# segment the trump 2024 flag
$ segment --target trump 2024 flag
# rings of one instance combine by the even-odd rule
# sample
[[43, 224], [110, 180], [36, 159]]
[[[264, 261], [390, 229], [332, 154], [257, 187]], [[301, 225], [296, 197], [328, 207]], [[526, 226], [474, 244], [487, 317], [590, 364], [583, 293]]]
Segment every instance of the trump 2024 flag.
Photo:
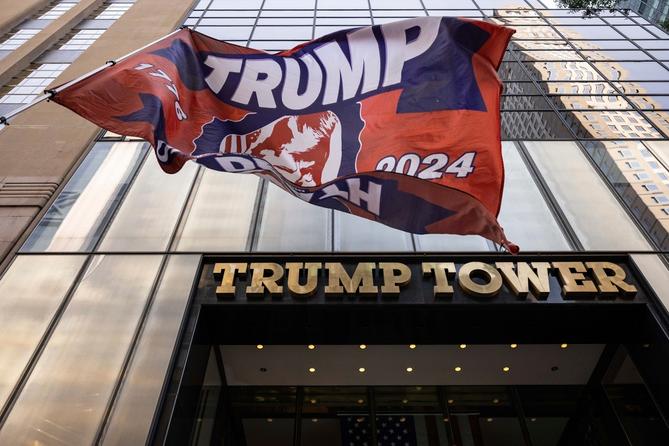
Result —
[[312, 204], [343, 211], [413, 233], [479, 234], [515, 252], [518, 248], [507, 240], [496, 218], [500, 207], [504, 178], [500, 132], [500, 81], [496, 73], [513, 30], [485, 22], [444, 17], [422, 17], [385, 24], [340, 31], [276, 54], [225, 43], [186, 28], [103, 70], [58, 92], [52, 100], [108, 130], [149, 140], [164, 172], [175, 173], [189, 160], [222, 172], [253, 173], [268, 179], [290, 193]]

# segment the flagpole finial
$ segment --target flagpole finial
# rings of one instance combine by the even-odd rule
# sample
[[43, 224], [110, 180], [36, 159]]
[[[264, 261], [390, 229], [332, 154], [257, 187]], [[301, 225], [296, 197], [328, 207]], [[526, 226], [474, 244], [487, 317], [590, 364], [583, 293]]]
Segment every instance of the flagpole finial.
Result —
[[7, 117], [3, 116], [0, 116], [0, 125], [4, 125], [6, 126], [10, 125], [8, 120]]

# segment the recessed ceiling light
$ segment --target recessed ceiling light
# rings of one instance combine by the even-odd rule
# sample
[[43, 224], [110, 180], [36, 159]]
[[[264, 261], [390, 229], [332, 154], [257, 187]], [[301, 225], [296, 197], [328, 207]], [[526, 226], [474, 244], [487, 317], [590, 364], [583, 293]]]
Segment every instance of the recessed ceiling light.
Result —
[[505, 372], [509, 372], [510, 371], [510, 367], [506, 366], [504, 366], [502, 370]]
[[449, 422], [449, 420], [446, 416], [445, 418], [443, 418], [444, 423], [445, 422]]
[[312, 399], [309, 401], [313, 404], [316, 404], [317, 402], [317, 400], [316, 399]]
[[404, 417], [402, 417], [398, 420], [401, 422], [405, 422], [406, 420], [406, 418]]
[[456, 366], [454, 369], [455, 372], [461, 372], [462, 368], [460, 366]]
[[416, 348], [416, 344], [410, 344], [409, 347], [410, 349], [414, 349]]
[[518, 347], [518, 344], [510, 344], [510, 348], [515, 349]]
[[309, 350], [313, 350], [317, 347], [315, 345], [311, 344], [310, 344], [307, 346]]
[[563, 349], [566, 349], [568, 346], [568, 344], [564, 343], [559, 346]]
[[449, 399], [447, 402], [449, 403], [447, 404], [453, 404], [454, 402], [454, 400], [453, 399]]
[[317, 372], [315, 371], [317, 370], [313, 367], [311, 367], [307, 370], [311, 373]]
[[488, 422], [492, 422], [493, 420], [493, 418], [487, 418], [486, 421]]
[[368, 347], [364, 344], [362, 344], [358, 347], [363, 350], [367, 348]]
[[357, 370], [361, 373], [363, 373], [367, 370], [363, 367], [361, 367]]
[[402, 402], [403, 404], [407, 404], [408, 402], [408, 400], [407, 399], [403, 399]]
[[319, 421], [318, 420], [317, 418], [313, 418], [312, 421], [313, 422], [315, 423]]
[[364, 402], [364, 400], [362, 399], [360, 399], [358, 400], [357, 401], [358, 404], [363, 404]]
[[259, 345], [256, 345], [256, 348], [260, 350], [264, 348], [265, 347], [261, 344], [257, 344]]
[[531, 421], [534, 422], [536, 421], [536, 418], [531, 418]]
[[461, 344], [459, 345], [460, 349], [464, 349], [467, 348], [467, 344]]
[[492, 400], [493, 404], [497, 404], [499, 403], [499, 399], [496, 398]]
[[414, 369], [412, 367], [408, 367], [407, 366], [406, 371], [410, 373], [413, 372]]
[[364, 421], [364, 417], [359, 417], [355, 420], [358, 422], [359, 422], [359, 423]]
[[273, 419], [271, 418], [267, 418], [267, 420], [266, 421], [271, 423], [272, 421], [273, 423]]

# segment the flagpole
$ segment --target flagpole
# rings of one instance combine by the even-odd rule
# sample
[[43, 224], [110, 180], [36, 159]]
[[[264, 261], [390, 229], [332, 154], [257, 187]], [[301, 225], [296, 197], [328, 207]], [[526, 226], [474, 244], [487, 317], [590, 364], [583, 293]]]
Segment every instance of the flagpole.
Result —
[[117, 63], [177, 33], [187, 27], [183, 26], [174, 31], [139, 48], [116, 59], [105, 62], [105, 64], [97, 68], [63, 84], [53, 89], [48, 89], [44, 90], [44, 93], [32, 102], [21, 106], [0, 117], [0, 126], [5, 125], [9, 125], [9, 120], [15, 116], [25, 111], [42, 102], [47, 101], [57, 94], [59, 92], [89, 77], [98, 73], [111, 66], [113, 66]]

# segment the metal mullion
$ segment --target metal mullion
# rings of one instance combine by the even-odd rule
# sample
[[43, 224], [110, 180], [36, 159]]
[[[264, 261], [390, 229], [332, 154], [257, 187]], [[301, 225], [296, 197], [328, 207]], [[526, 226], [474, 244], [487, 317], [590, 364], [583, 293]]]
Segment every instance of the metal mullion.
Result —
[[174, 245], [178, 236], [180, 237], [187, 221], [187, 217], [190, 213], [195, 197], [196, 197], [204, 175], [205, 168], [198, 165], [195, 175], [178, 216], [174, 227], [169, 239], [166, 252], [178, 251], [177, 247]]
[[125, 354], [123, 361], [105, 408], [98, 425], [94, 439], [93, 444], [97, 445], [101, 443], [103, 439], [110, 420], [113, 409], [118, 401], [118, 397], [124, 384], [133, 361], [140, 339], [145, 329], [146, 321], [151, 310], [160, 284], [164, 275], [165, 268], [169, 257], [168, 255], [163, 255], [157, 272], [147, 297], [141, 313]]
[[304, 394], [304, 386], [298, 386], [296, 390], [296, 401], [294, 423], [293, 442], [293, 446], [300, 446], [301, 444], [302, 413]]
[[[371, 6], [371, 0], [367, 0], [368, 8], [372, 25], [376, 24], [375, 23], [374, 17], [373, 10]], [[376, 446], [378, 445], [373, 445]]]
[[584, 247], [574, 229], [551, 190], [523, 142], [516, 142], [515, 146], [529, 173], [536, 185], [546, 204], [561, 230], [566, 240], [572, 249], [579, 252], [584, 251]]
[[[114, 221], [116, 216], [123, 205], [136, 180], [145, 164], [146, 164], [149, 157], [150, 149], [148, 149], [143, 159], [136, 168], [133, 173], [132, 177], [124, 191], [120, 195], [119, 200], [115, 208], [111, 210], [109, 217], [102, 227], [98, 238], [94, 242], [89, 251], [95, 253], [109, 230]], [[147, 141], [143, 144], [149, 144]]]
[[533, 446], [525, 414], [520, 397], [516, 388], [517, 387], [511, 387], [507, 389], [510, 392], [511, 396], [512, 407], [515, 409], [520, 425], [523, 438], [526, 446]]
[[[316, 19], [318, 10], [318, 0], [314, 0], [314, 6], [312, 24], [312, 29], [311, 40], [314, 40], [315, 38]], [[343, 25], [346, 26], [350, 26], [348, 25]]]
[[452, 421], [448, 403], [448, 397], [446, 388], [443, 386], [438, 386], [437, 389], [439, 404], [442, 411], [442, 421], [445, 425], [448, 438], [447, 437], [447, 441], [449, 445], [455, 445], [456, 441], [455, 434], [453, 430], [453, 419]]
[[369, 415], [371, 435], [372, 445], [377, 446], [378, 444], [378, 438], [376, 418], [376, 406], [375, 389], [371, 386], [367, 386], [367, 393], [369, 405]]
[[[663, 131], [650, 119], [642, 112], [639, 109], [634, 103], [624, 96], [624, 93], [606, 76], [593, 64], [586, 60], [590, 66], [598, 75], [604, 79], [604, 82], [608, 83], [619, 95], [623, 96], [628, 103], [649, 122], [652, 127], [656, 129], [656, 131], [665, 138], [669, 139], [669, 136]], [[570, 40], [565, 38], [564, 34], [560, 31], [551, 23], [548, 24], [554, 32], [561, 36], [574, 51], [582, 57], [583, 57], [581, 50], [574, 45]], [[543, 17], [543, 14], [539, 14]], [[610, 38], [605, 40], [611, 40]]]

